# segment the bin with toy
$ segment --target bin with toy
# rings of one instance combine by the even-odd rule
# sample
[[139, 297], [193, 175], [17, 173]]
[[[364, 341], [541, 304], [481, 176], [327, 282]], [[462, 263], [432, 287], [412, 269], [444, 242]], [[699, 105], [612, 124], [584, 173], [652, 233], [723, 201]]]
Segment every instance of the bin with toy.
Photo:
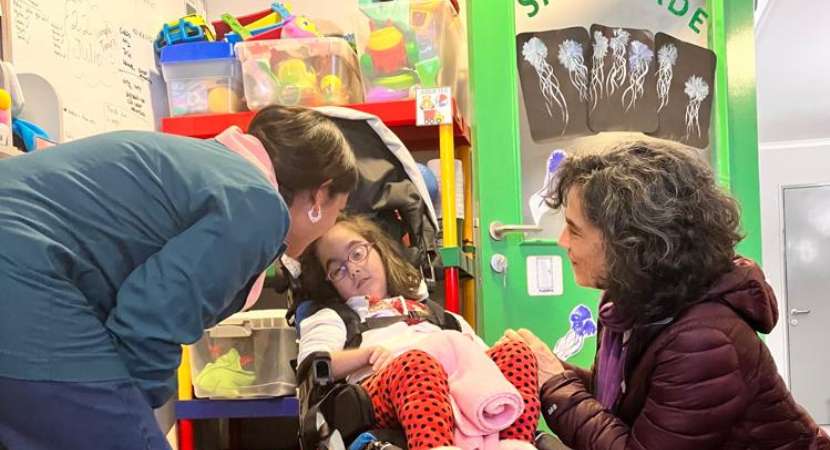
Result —
[[164, 24], [162, 28], [154, 42], [154, 49], [157, 55], [166, 46], [190, 42], [215, 41], [215, 35], [212, 29], [201, 15], [191, 14], [174, 21]]
[[271, 104], [314, 106], [359, 103], [363, 101], [363, 91], [355, 53], [345, 40], [332, 37], [288, 39], [261, 41], [248, 41], [237, 44], [235, 49], [242, 68], [245, 97], [250, 110], [256, 110]]
[[194, 42], [162, 47], [160, 60], [163, 76], [166, 82], [171, 116], [205, 113], [223, 113], [238, 112], [244, 110], [242, 95], [241, 76], [239, 66], [234, 54], [232, 44], [225, 42]]
[[218, 38], [233, 43], [237, 43], [244, 40], [269, 40], [283, 38], [294, 38], [317, 37], [319, 33], [314, 22], [303, 16], [294, 15], [288, 5], [276, 2], [268, 9], [243, 16], [234, 17], [229, 14], [223, 14], [220, 20], [212, 22]]
[[223, 398], [227, 399], [273, 397], [294, 395], [296, 386], [295, 377], [289, 361], [297, 356], [296, 331], [285, 320], [285, 310], [258, 310], [238, 313], [206, 331], [204, 336], [191, 347], [191, 363], [195, 396], [202, 398]]
[[360, 65], [363, 76], [366, 102], [381, 102], [415, 97], [414, 89], [447, 86], [455, 88], [457, 63], [456, 56], [458, 43], [453, 39], [459, 34], [453, 30], [461, 26], [457, 12], [448, 0], [398, 0], [379, 2], [371, 0], [360, 0], [360, 8], [368, 23], [358, 34], [358, 49], [360, 53]]

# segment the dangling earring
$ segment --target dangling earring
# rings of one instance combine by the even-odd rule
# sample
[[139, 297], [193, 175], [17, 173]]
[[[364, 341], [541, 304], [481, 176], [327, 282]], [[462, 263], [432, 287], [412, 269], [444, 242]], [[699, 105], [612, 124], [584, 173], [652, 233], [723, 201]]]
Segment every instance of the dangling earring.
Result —
[[322, 218], [322, 212], [320, 206], [314, 206], [308, 210], [308, 217], [311, 222], [315, 224], [319, 222]]

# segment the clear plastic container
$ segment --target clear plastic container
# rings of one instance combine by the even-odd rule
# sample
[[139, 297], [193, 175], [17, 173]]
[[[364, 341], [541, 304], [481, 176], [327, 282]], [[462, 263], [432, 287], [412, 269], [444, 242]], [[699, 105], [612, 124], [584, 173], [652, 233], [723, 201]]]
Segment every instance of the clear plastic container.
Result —
[[208, 113], [230, 113], [244, 110], [240, 70], [231, 45], [225, 42], [197, 42], [167, 46], [162, 49], [160, 60], [163, 76], [166, 82], [170, 112], [171, 116]]
[[456, 90], [456, 74], [459, 61], [459, 40], [461, 23], [457, 13], [449, 0], [395, 0], [361, 5], [360, 9], [367, 22], [361, 27], [357, 37], [361, 71], [363, 75], [366, 102], [378, 102], [415, 98], [415, 89], [448, 86]]
[[345, 40], [333, 37], [286, 39], [243, 42], [238, 44], [235, 49], [242, 68], [245, 96], [249, 109], [256, 110], [272, 104], [314, 106], [359, 103], [363, 101], [363, 94], [356, 54]]
[[285, 310], [259, 310], [238, 313], [205, 332], [204, 337], [191, 347], [191, 359], [192, 377], [195, 395], [201, 398], [230, 399], [272, 397], [294, 395], [296, 388], [295, 376], [289, 362], [297, 356], [296, 330], [285, 321]]

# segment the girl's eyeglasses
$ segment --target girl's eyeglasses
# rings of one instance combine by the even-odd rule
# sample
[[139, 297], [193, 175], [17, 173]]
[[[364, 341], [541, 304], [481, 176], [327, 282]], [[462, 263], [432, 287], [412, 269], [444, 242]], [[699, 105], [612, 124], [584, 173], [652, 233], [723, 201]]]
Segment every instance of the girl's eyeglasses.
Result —
[[349, 271], [347, 264], [349, 263], [356, 264], [361, 264], [366, 261], [373, 246], [373, 244], [369, 242], [364, 242], [355, 245], [351, 248], [347, 256], [347, 260], [340, 264], [327, 274], [328, 280], [332, 282], [338, 282], [345, 278], [348, 275]]

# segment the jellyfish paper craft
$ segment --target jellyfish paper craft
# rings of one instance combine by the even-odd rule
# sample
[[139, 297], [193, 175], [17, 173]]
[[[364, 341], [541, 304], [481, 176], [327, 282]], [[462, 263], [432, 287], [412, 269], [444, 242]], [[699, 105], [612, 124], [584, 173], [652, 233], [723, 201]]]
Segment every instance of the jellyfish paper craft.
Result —
[[566, 39], [559, 45], [558, 58], [560, 63], [568, 72], [570, 81], [579, 94], [579, 100], [582, 102], [587, 102], [589, 93], [588, 89], [588, 70], [584, 60], [582, 44], [570, 39]]
[[596, 29], [593, 34], [594, 38], [592, 59], [591, 80], [591, 98], [593, 102], [592, 110], [596, 109], [598, 102], [604, 95], [605, 75], [604, 64], [605, 57], [608, 52], [609, 41], [602, 31]]
[[693, 74], [685, 83], [685, 87], [684, 91], [689, 98], [689, 101], [686, 108], [685, 120], [686, 124], [686, 135], [685, 140], [689, 140], [693, 131], [696, 132], [697, 137], [700, 137], [701, 131], [699, 121], [699, 112], [702, 102], [708, 97], [710, 89], [708, 83], [701, 77]]
[[585, 339], [596, 334], [597, 330], [596, 322], [593, 320], [591, 311], [587, 306], [580, 304], [575, 307], [571, 312], [569, 318], [570, 326], [568, 332], [557, 341], [554, 347], [553, 352], [560, 360], [565, 361], [577, 354], [583, 349]]
[[552, 151], [547, 161], [546, 172], [542, 187], [529, 197], [529, 207], [534, 223], [538, 225], [540, 223], [542, 216], [550, 210], [550, 208], [545, 200], [552, 192], [555, 187], [556, 181], [556, 174], [558, 169], [567, 158], [567, 154], [564, 150], [559, 149]]
[[622, 102], [625, 107], [625, 112], [636, 106], [636, 100], [643, 96], [645, 79], [648, 73], [649, 67], [654, 55], [653, 51], [645, 44], [639, 41], [635, 40], [630, 43], [629, 60], [629, 85], [622, 94]]
[[522, 45], [522, 57], [533, 67], [537, 74], [539, 79], [539, 88], [544, 98], [546, 110], [549, 116], [553, 116], [552, 108], [554, 104], [559, 107], [564, 125], [562, 131], [563, 135], [569, 119], [567, 102], [564, 95], [561, 90], [560, 84], [558, 79], [554, 73], [553, 67], [547, 62], [548, 49], [544, 42], [537, 37], [533, 37]]
[[657, 57], [658, 61], [658, 68], [657, 93], [659, 101], [658, 112], [668, 105], [671, 84], [673, 76], [673, 70], [678, 58], [678, 51], [675, 45], [670, 43], [663, 46], [659, 49]]
[[606, 85], [607, 96], [612, 96], [618, 87], [622, 87], [626, 78], [626, 60], [625, 55], [630, 37], [630, 33], [622, 28], [618, 28], [613, 31], [614, 36], [609, 40], [609, 46], [612, 51], [612, 65], [607, 76], [607, 87]]

